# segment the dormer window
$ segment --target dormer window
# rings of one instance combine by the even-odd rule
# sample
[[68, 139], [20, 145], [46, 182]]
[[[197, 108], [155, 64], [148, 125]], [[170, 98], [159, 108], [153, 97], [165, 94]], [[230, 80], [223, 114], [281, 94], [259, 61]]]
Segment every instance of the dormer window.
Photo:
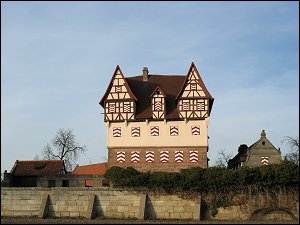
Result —
[[164, 119], [165, 117], [165, 116], [166, 108], [165, 110], [166, 105], [165, 100], [166, 96], [162, 90], [161, 91], [160, 87], [158, 87], [152, 92], [151, 96], [152, 108], [152, 117], [156, 119]]

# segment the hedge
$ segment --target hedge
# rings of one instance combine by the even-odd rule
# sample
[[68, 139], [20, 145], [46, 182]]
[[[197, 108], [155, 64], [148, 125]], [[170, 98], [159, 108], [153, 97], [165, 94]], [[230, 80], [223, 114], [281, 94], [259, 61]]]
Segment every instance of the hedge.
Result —
[[285, 160], [279, 164], [274, 164], [253, 168], [241, 167], [236, 170], [216, 167], [203, 168], [195, 167], [184, 169], [179, 172], [150, 172], [142, 173], [131, 167], [126, 168], [116, 167], [117, 166], [112, 167], [105, 173], [105, 177], [111, 181], [114, 187], [144, 188], [151, 190], [162, 189], [168, 192], [180, 191], [183, 192], [214, 193], [212, 192], [224, 193], [230, 191], [240, 191], [245, 190], [250, 187], [254, 187], [259, 190], [267, 189], [268, 190], [275, 190], [280, 188], [299, 189], [299, 166], [289, 161]]

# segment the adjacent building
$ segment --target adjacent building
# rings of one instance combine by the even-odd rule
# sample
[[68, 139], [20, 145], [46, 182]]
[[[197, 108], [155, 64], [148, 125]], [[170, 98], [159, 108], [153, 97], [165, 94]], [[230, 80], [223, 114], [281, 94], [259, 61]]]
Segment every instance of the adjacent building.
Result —
[[125, 167], [133, 167], [141, 171], [180, 171], [180, 169], [199, 166], [205, 169], [208, 165], [208, 160], [207, 156], [208, 146], [208, 127], [210, 115], [214, 100], [205, 85], [194, 63], [192, 63], [186, 75], [167, 75], [149, 74], [147, 67], [144, 67], [142, 75], [129, 77], [125, 78], [119, 66], [116, 67], [106, 91], [100, 101], [100, 105], [104, 108], [104, 122], [106, 123], [107, 133], [108, 167], [116, 166]]
[[228, 168], [235, 168], [235, 169], [242, 166], [255, 167], [272, 164], [280, 163], [282, 159], [280, 149], [275, 148], [273, 144], [270, 142], [266, 136], [265, 130], [261, 131], [261, 136], [259, 140], [254, 143], [249, 147], [245, 144], [240, 145], [239, 150], [238, 148], [238, 153], [234, 158], [229, 160], [228, 163]]
[[10, 173], [4, 172], [4, 180], [3, 185], [11, 187], [42, 187], [46, 188], [59, 187], [109, 187], [109, 181], [103, 176], [107, 170], [107, 163], [100, 163], [81, 166], [77, 165], [72, 172], [66, 172], [65, 165], [63, 160], [16, 160], [16, 161]]
[[[40, 181], [41, 177], [50, 175], [55, 176], [65, 174], [65, 165], [63, 160], [16, 160], [14, 165], [9, 174], [7, 174], [9, 181], [9, 186], [16, 187], [36, 187], [40, 186]], [[46, 185], [50, 186], [55, 186], [55, 180], [51, 181]]]

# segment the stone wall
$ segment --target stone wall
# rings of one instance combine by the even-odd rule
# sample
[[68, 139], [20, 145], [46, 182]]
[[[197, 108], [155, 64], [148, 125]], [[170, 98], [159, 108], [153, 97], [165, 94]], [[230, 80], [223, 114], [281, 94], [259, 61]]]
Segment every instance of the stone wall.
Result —
[[[1, 216], [25, 216], [45, 218], [46, 217], [78, 217], [91, 218], [98, 217], [115, 218], [162, 219], [192, 219], [197, 220], [201, 219], [228, 220], [244, 220], [253, 219], [266, 220], [270, 219], [291, 220], [299, 220], [299, 198], [298, 193], [279, 193], [277, 199], [264, 195], [252, 195], [250, 199], [246, 196], [241, 196], [236, 203], [226, 207], [219, 207], [216, 214], [212, 216], [204, 199], [199, 196], [192, 199], [184, 199], [177, 196], [160, 193], [146, 193], [135, 191], [127, 191], [120, 189], [105, 187], [92, 188], [88, 187], [82, 188], [67, 187], [45, 188], [15, 188], [1, 187]], [[240, 200], [245, 198], [245, 202]]]
[[191, 200], [180, 199], [175, 195], [148, 195], [138, 192], [121, 190], [110, 188], [59, 188], [1, 188], [1, 216], [26, 216], [49, 217], [84, 217], [88, 218], [95, 217], [122, 218], [137, 218], [144, 219], [145, 217], [159, 219], [165, 219], [169, 218], [176, 219], [199, 219], [200, 206]]

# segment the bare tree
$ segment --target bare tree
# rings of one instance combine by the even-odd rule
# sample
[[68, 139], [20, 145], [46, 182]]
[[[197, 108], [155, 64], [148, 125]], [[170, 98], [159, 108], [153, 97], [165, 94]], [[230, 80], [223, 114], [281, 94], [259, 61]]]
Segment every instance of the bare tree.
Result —
[[228, 164], [228, 161], [231, 159], [232, 155], [233, 154], [229, 154], [225, 152], [225, 149], [221, 149], [218, 153], [218, 157], [215, 164], [217, 167], [226, 168]]
[[281, 141], [282, 143], [286, 143], [290, 149], [290, 152], [287, 154], [285, 156], [286, 159], [291, 161], [298, 165], [299, 165], [299, 137], [293, 138], [295, 137], [285, 136]]
[[85, 146], [80, 146], [78, 142], [76, 142], [76, 138], [71, 129], [59, 129], [57, 132], [56, 136], [51, 140], [51, 144], [47, 143], [42, 152], [42, 156], [44, 159], [51, 160], [64, 160], [65, 164], [67, 170], [72, 170], [75, 165], [78, 158], [79, 154], [83, 153], [87, 151], [87, 147], [84, 145]]

